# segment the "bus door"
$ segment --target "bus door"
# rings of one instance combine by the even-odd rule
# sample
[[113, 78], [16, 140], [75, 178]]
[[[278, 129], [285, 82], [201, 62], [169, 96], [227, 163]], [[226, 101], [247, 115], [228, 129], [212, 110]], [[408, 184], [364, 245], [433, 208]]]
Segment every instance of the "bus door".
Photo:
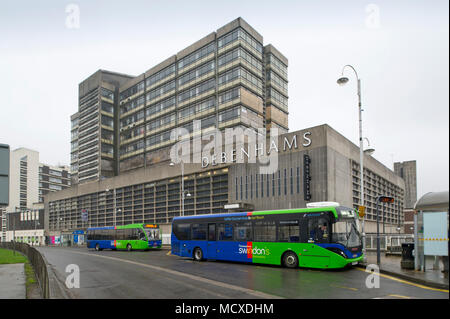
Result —
[[208, 224], [208, 232], [207, 251], [207, 258], [215, 259], [217, 256], [217, 250], [216, 231], [216, 224], [214, 223], [210, 223], [212, 224]]

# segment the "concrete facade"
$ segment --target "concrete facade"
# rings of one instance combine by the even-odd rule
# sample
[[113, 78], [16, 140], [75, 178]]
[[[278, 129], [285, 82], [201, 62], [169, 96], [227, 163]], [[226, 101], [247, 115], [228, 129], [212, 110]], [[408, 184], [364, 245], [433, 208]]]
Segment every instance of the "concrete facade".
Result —
[[[227, 212], [224, 208], [224, 204], [237, 203], [249, 210], [262, 210], [305, 207], [308, 202], [327, 201], [336, 201], [343, 205], [357, 208], [359, 203], [359, 148], [343, 136], [327, 125], [321, 125], [303, 130], [284, 134], [274, 139], [269, 138], [262, 148], [276, 156], [271, 159], [275, 165], [270, 173], [261, 173], [261, 168], [266, 166], [256, 152], [252, 152], [251, 148], [234, 150], [235, 162], [218, 163], [204, 159], [201, 164], [184, 164], [184, 187], [192, 196], [185, 199], [184, 215], [188, 215]], [[181, 215], [181, 176], [180, 165], [170, 166], [165, 162], [146, 168], [142, 168], [105, 180], [76, 185], [68, 189], [47, 195], [45, 202], [46, 229], [55, 234], [93, 226], [109, 226], [140, 222], [151, 222], [161, 224], [165, 233], [170, 232], [170, 224], [173, 217]], [[383, 208], [384, 214], [381, 219], [386, 233], [398, 233], [396, 226], [404, 224], [403, 209], [405, 183], [399, 176], [369, 155], [365, 155], [366, 227], [366, 233], [375, 232], [376, 205], [375, 200], [378, 195], [394, 196], [396, 202]], [[89, 222], [81, 223], [81, 209], [89, 210]], [[309, 171], [310, 179], [306, 179], [305, 156], [310, 158]], [[310, 198], [306, 199], [306, 182], [310, 185]], [[246, 158], [241, 164], [236, 162], [242, 156]]]
[[417, 201], [417, 175], [416, 160], [411, 161], [399, 162], [394, 163], [394, 170], [396, 174], [404, 179], [405, 183], [405, 208], [414, 208], [414, 206]]
[[[170, 133], [176, 127], [188, 130], [193, 139], [194, 120], [198, 121], [202, 132], [231, 127], [268, 128], [276, 127], [283, 132], [288, 132], [288, 84], [287, 75], [288, 59], [270, 44], [263, 47], [263, 37], [242, 18], [237, 18], [141, 74], [133, 77], [100, 70], [79, 84], [79, 111], [72, 116], [72, 152], [71, 161], [73, 184], [108, 178], [137, 169], [167, 161], [170, 148], [175, 142], [170, 140]], [[103, 90], [109, 90], [114, 95], [114, 99], [107, 99], [99, 93]], [[108, 112], [96, 105], [110, 103], [112, 111]]]
[[[24, 240], [30, 239], [30, 243], [38, 242], [43, 243], [44, 213], [43, 204], [44, 200], [44, 196], [50, 192], [61, 190], [70, 187], [70, 176], [68, 166], [55, 166], [42, 163], [39, 162], [39, 152], [25, 148], [19, 148], [10, 152], [9, 206], [0, 209], [1, 220], [0, 223], [0, 241], [5, 241], [13, 238], [13, 226], [17, 225], [22, 232], [20, 236], [17, 233], [15, 237]], [[22, 219], [13, 216], [22, 216], [23, 221], [35, 220], [30, 216], [36, 216], [36, 211], [40, 211], [42, 220], [39, 224], [23, 224], [32, 227], [27, 230], [22, 228], [19, 225]], [[18, 218], [16, 225], [12, 222]], [[38, 233], [36, 236], [35, 227], [37, 227]]]

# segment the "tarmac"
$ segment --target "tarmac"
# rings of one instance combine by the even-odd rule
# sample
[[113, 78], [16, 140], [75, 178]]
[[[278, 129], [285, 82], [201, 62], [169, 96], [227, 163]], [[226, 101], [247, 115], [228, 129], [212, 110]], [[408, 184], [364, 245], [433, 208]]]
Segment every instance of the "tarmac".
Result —
[[[401, 268], [401, 262], [402, 258], [401, 255], [392, 255], [383, 253], [380, 256], [380, 273], [388, 275], [433, 288], [444, 289], [449, 290], [449, 283], [448, 272], [444, 274], [442, 260], [439, 261], [439, 269], [433, 269], [434, 261], [434, 256], [427, 256], [426, 261], [425, 270], [423, 271], [411, 269], [405, 269]], [[365, 268], [369, 264], [377, 264], [377, 257], [376, 252], [369, 251], [367, 254], [367, 263], [361, 263], [357, 266]]]
[[[401, 255], [387, 255], [382, 252], [380, 263], [380, 273], [388, 275], [412, 282], [435, 288], [449, 290], [449, 284], [448, 273], [442, 272], [443, 266], [442, 261], [440, 261], [440, 269], [433, 269], [434, 261], [433, 257], [426, 258], [426, 264], [425, 271], [420, 271], [408, 269], [402, 269], [400, 265], [401, 259]], [[0, 299], [26, 299], [26, 293], [24, 264], [8, 264], [4, 265], [0, 265]], [[367, 254], [367, 262], [357, 266], [364, 268], [369, 264], [377, 264], [377, 259], [376, 252], [369, 251]], [[52, 276], [49, 274], [50, 285], [54, 291], [60, 289], [56, 289]], [[163, 245], [162, 249], [170, 249], [171, 246]], [[63, 295], [58, 298], [64, 298]]]

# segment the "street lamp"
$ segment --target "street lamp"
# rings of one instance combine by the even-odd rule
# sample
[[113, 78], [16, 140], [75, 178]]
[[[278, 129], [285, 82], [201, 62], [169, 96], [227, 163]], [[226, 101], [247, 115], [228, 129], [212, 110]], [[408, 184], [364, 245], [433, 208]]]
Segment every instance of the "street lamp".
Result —
[[[338, 84], [342, 86], [349, 82], [349, 78], [344, 77], [344, 72], [347, 67], [353, 70], [355, 74], [357, 81], [358, 108], [359, 112], [359, 133], [360, 155], [360, 206], [364, 206], [364, 181], [363, 158], [364, 153], [363, 146], [362, 123], [362, 114], [361, 91], [361, 81], [354, 67], [350, 65], [345, 65], [342, 70], [341, 76], [337, 81]], [[364, 261], [366, 261], [366, 253], [365, 230], [365, 216], [363, 216], [362, 223], [362, 233], [363, 249], [362, 247], [364, 257]]]
[[[182, 159], [181, 161], [181, 180], [182, 204], [182, 209], [181, 216], [184, 216], [184, 205], [185, 197], [191, 197], [191, 194], [188, 192], [184, 190], [184, 163]], [[170, 162], [169, 166], [173, 167], [174, 165], [175, 167], [175, 163], [171, 162]]]
[[[114, 187], [113, 192], [113, 209], [114, 215], [113, 213], [114, 217], [114, 227], [116, 227], [116, 218], [117, 218], [116, 214], [116, 210], [120, 213], [121, 209], [117, 210], [116, 203], [116, 190]], [[110, 189], [106, 189], [105, 191], [108, 195], [110, 193]]]

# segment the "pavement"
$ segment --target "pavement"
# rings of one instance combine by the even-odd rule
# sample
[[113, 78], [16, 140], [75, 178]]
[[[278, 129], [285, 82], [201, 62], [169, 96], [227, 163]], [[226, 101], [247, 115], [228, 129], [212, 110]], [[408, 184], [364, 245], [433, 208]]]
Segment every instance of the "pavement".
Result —
[[[425, 271], [410, 269], [401, 269], [400, 263], [402, 258], [398, 255], [385, 255], [383, 252], [380, 257], [380, 273], [396, 277], [427, 286], [440, 289], [449, 289], [449, 282], [448, 273], [442, 273], [443, 265], [441, 260], [440, 262], [440, 269], [433, 270], [434, 257], [427, 255]], [[360, 264], [361, 267], [365, 267], [369, 264], [377, 264], [377, 259], [376, 252], [369, 251], [367, 254], [367, 263]]]
[[26, 299], [26, 280], [24, 264], [22, 262], [17, 264], [6, 264], [0, 265], [0, 299]]

